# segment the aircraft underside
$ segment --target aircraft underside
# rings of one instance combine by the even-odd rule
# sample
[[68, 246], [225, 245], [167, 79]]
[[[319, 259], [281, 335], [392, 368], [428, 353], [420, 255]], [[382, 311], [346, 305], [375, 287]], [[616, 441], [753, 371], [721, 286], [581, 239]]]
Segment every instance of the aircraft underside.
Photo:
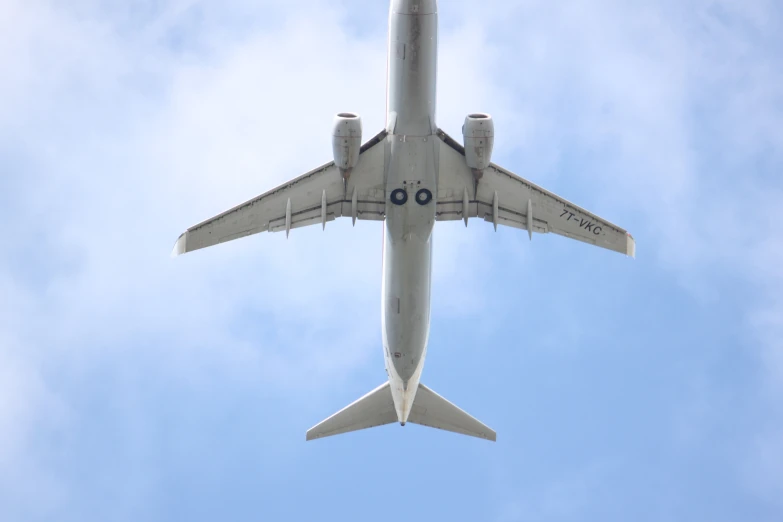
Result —
[[265, 231], [290, 233], [291, 229], [312, 225], [323, 226], [337, 217], [385, 222], [382, 293], [382, 339], [388, 381], [307, 431], [307, 440], [388, 424], [409, 422], [495, 441], [495, 432], [420, 383], [429, 337], [433, 230], [437, 221], [463, 220], [466, 226], [471, 218], [522, 230], [532, 239], [533, 233], [554, 233], [634, 257], [636, 245], [630, 233], [491, 162], [495, 128], [491, 116], [480, 113], [469, 114], [462, 129], [463, 141], [461, 145], [435, 125], [437, 62], [437, 4], [435, 0], [392, 0], [390, 12], [388, 57], [387, 128], [363, 144], [361, 119], [353, 113], [337, 114], [332, 135], [334, 160], [257, 197], [188, 229], [177, 241], [173, 254], [181, 254]]

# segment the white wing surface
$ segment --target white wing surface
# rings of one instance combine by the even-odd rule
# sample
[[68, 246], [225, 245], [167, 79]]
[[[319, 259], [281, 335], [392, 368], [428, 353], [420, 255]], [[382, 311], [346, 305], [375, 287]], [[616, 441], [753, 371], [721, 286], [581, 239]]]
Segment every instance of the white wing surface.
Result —
[[308, 430], [306, 434], [306, 441], [392, 423], [397, 421], [397, 416], [390, 388], [390, 384], [388, 381], [380, 386]]
[[422, 384], [419, 384], [412, 409], [408, 418], [409, 422], [425, 426], [476, 437], [496, 442], [496, 432], [461, 409]]
[[479, 217], [496, 225], [504, 225], [527, 230], [532, 239], [532, 232], [545, 233], [551, 232], [635, 257], [635, 241], [627, 231], [589, 212], [493, 163], [486, 169], [477, 183], [465, 160], [464, 148], [440, 129], [437, 134], [440, 139], [437, 220], [455, 220]]
[[359, 161], [346, 182], [334, 162], [330, 162], [261, 195], [190, 228], [179, 237], [172, 253], [177, 255], [262, 232], [289, 231], [294, 228], [316, 224], [324, 226], [326, 222], [342, 216], [358, 219], [382, 220], [385, 213], [385, 191], [384, 180], [386, 131], [383, 131], [362, 146]]

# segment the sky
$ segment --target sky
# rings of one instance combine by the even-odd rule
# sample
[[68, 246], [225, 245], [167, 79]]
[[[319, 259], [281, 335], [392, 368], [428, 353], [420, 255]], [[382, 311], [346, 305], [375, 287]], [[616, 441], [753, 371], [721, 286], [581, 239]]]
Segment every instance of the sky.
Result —
[[136, 2], [5, 0], [0, 5], [0, 340], [0, 521], [334, 520], [641, 521], [778, 521], [783, 519], [783, 135], [783, 9], [774, 0], [549, 1], [440, 1], [438, 125], [458, 140], [464, 115], [482, 110], [496, 119], [495, 162], [633, 232], [638, 246], [636, 260], [553, 235], [528, 235], [477, 221], [438, 224], [435, 231], [432, 327], [423, 382], [498, 431], [496, 443], [410, 425], [392, 425], [305, 443], [305, 430], [384, 381], [380, 320], [381, 228], [378, 222], [336, 222], [282, 234], [263, 234], [171, 260], [168, 253], [183, 229], [331, 159], [330, 127], [336, 112], [361, 113], [367, 138], [384, 128], [387, 5], [386, 1], [142, 0]]

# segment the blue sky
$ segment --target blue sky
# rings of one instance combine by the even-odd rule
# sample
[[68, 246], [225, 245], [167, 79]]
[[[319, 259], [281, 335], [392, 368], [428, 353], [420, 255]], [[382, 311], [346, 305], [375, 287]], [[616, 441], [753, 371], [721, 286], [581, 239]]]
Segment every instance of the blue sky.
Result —
[[424, 382], [498, 431], [497, 444], [413, 426], [389, 426], [305, 444], [304, 430], [381, 383], [385, 377], [380, 342], [380, 225], [337, 221], [326, 228], [258, 236], [173, 260], [167, 254], [182, 229], [329, 159], [332, 115], [347, 110], [361, 113], [368, 137], [384, 125], [386, 2], [141, 1], [128, 8], [96, 0], [58, 2], [9, 0], [0, 7], [0, 298], [0, 520], [373, 520], [620, 521], [776, 521], [783, 518], [783, 203], [783, 73], [783, 14], [774, 1], [704, 0], [655, 2], [441, 1], [438, 124], [456, 138], [466, 113], [486, 110], [496, 120], [495, 162], [633, 231], [639, 245], [636, 261], [555, 236], [527, 236], [478, 222], [437, 225], [432, 330]]

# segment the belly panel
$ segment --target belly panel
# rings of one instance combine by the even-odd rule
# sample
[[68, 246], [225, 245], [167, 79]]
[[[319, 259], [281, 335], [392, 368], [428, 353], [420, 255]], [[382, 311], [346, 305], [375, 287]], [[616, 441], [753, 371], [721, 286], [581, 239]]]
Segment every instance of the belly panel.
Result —
[[[415, 14], [402, 14], [392, 11], [390, 18], [388, 107], [390, 120], [394, 121], [392, 133], [413, 136], [423, 136], [433, 134], [435, 129], [437, 61], [437, 14], [430, 9], [423, 9]], [[408, 11], [412, 13], [415, 6], [408, 6]], [[422, 11], [431, 11], [423, 15]]]
[[388, 369], [407, 383], [421, 365], [425, 356], [429, 332], [430, 316], [431, 265], [432, 237], [422, 240], [417, 236], [399, 240], [392, 239], [387, 230], [384, 260], [384, 300], [383, 335]]
[[[412, 378], [423, 363], [429, 334], [432, 248], [432, 233], [435, 220], [437, 187], [435, 163], [435, 138], [430, 136], [416, 138], [393, 135], [391, 139], [391, 155], [387, 173], [387, 196], [384, 246], [383, 303], [383, 330], [385, 354], [389, 373], [398, 375], [405, 383]], [[395, 192], [404, 195], [401, 201], [395, 199]], [[421, 197], [424, 192], [430, 195], [426, 198]]]

